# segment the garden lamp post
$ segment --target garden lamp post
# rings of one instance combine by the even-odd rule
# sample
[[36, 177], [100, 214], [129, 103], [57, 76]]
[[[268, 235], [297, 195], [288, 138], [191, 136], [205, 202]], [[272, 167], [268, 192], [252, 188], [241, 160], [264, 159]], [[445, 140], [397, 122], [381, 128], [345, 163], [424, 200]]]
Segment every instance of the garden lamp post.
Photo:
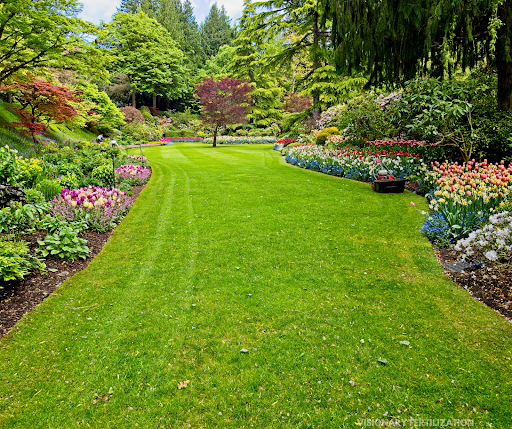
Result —
[[[113, 149], [111, 152], [113, 171], [113, 186], [112, 190], [115, 189], [116, 182], [115, 171], [115, 152]], [[111, 144], [112, 149], [119, 146], [115, 140], [111, 140], [110, 144]]]

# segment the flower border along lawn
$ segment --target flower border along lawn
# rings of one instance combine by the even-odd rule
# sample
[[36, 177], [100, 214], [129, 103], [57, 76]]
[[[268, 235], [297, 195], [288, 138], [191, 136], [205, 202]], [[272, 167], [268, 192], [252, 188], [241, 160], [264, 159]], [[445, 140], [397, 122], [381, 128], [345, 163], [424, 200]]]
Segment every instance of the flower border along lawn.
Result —
[[477, 427], [511, 427], [511, 375], [512, 325], [449, 281], [436, 261], [430, 244], [420, 231], [425, 200], [413, 194], [377, 194], [366, 184], [291, 167], [268, 145], [209, 148], [193, 143], [145, 149], [153, 171], [151, 180], [99, 256], [84, 271], [71, 278], [1, 340], [0, 421], [1, 428], [98, 428], [275, 427], [354, 428], [365, 419], [469, 419]]

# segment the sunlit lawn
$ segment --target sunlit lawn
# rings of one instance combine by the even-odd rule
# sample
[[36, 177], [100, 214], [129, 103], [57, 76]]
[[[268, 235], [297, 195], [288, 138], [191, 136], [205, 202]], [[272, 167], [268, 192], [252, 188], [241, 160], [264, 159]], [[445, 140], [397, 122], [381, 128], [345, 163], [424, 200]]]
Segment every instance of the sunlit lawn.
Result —
[[210, 147], [190, 143], [144, 149], [153, 169], [153, 177], [126, 218], [90, 267], [64, 284], [1, 341], [0, 422], [1, 428], [135, 428], [247, 428], [355, 428], [365, 419], [472, 419], [476, 427], [510, 428], [512, 424], [511, 324], [449, 281], [437, 263], [430, 244], [419, 232], [425, 202], [415, 194], [376, 194], [368, 185], [291, 167], [269, 145]]

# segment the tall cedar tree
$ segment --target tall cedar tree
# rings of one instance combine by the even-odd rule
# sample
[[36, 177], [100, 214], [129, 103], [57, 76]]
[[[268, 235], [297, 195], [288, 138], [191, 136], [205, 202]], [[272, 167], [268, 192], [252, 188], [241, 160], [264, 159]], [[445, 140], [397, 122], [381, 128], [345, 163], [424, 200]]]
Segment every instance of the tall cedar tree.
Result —
[[216, 3], [214, 3], [211, 8], [209, 14], [200, 28], [200, 41], [202, 50], [204, 54], [204, 61], [215, 56], [218, 52], [221, 46], [230, 44], [234, 37], [234, 33], [231, 27], [229, 18], [223, 6], [219, 9]]
[[213, 147], [216, 147], [216, 142], [218, 127], [230, 124], [244, 122], [246, 114], [252, 103], [250, 94], [251, 89], [248, 83], [235, 79], [226, 77], [218, 81], [210, 78], [204, 78], [201, 84], [196, 86], [195, 92], [201, 106], [201, 117], [204, 122], [211, 124], [215, 127], [214, 134]]
[[28, 71], [33, 72], [37, 68], [49, 67], [63, 69], [72, 69], [92, 74], [97, 78], [105, 78], [104, 57], [92, 45], [84, 42], [84, 36], [97, 34], [97, 29], [93, 24], [85, 22], [75, 17], [81, 8], [77, 0], [10, 0], [0, 2], [0, 84], [20, 72]]
[[321, 20], [318, 10], [318, 0], [270, 0], [251, 3], [250, 0], [245, 0], [244, 15], [242, 22], [246, 30], [241, 31], [256, 41], [259, 37], [261, 41], [269, 41], [276, 38], [276, 34], [285, 37], [289, 35], [300, 35], [300, 37], [291, 37], [269, 60], [269, 65], [280, 64], [291, 64], [295, 58], [306, 55], [311, 63], [309, 72], [304, 76], [302, 84], [310, 89], [313, 99], [313, 117], [318, 121], [320, 114], [320, 98], [321, 90], [318, 84], [317, 71], [326, 65], [330, 54], [327, 44], [329, 35], [328, 28], [321, 30], [319, 24]]
[[51, 121], [62, 122], [71, 119], [79, 113], [72, 104], [81, 101], [81, 91], [74, 91], [64, 86], [55, 85], [48, 81], [35, 78], [29, 81], [22, 81], [17, 78], [14, 84], [3, 86], [0, 89], [13, 92], [15, 100], [21, 105], [21, 108], [15, 107], [10, 108], [14, 111], [22, 118], [22, 122], [12, 122], [10, 126], [22, 128], [22, 132], [31, 136], [35, 144], [37, 144], [37, 134], [45, 131]]
[[269, 58], [276, 49], [275, 39], [269, 40], [263, 36], [261, 32], [256, 31], [251, 21], [254, 16], [254, 9], [251, 4], [246, 2], [243, 15], [240, 19], [237, 36], [233, 42], [235, 53], [230, 65], [231, 76], [240, 79], [248, 79], [254, 88], [252, 93], [253, 105], [248, 114], [249, 121], [259, 127], [268, 127], [277, 122], [282, 117], [281, 100], [285, 91], [283, 87], [284, 82], [279, 80], [287, 73], [283, 70], [279, 70], [274, 64], [271, 71], [266, 68]]
[[[438, 77], [453, 73], [457, 67], [474, 67], [482, 59], [486, 57], [489, 65], [495, 63], [498, 75], [498, 108], [512, 111], [512, 0], [413, 0], [405, 2], [401, 0], [320, 0], [319, 10], [324, 22], [332, 18], [332, 40], [335, 46], [337, 70], [341, 73], [350, 73], [362, 69], [370, 75], [369, 85], [387, 82], [398, 84], [413, 78], [419, 71]], [[495, 61], [492, 54], [495, 46]]]
[[130, 15], [118, 12], [108, 27], [109, 31], [108, 36], [98, 39], [97, 43], [101, 46], [110, 49], [115, 56], [114, 71], [126, 75], [130, 82], [132, 90], [132, 105], [136, 108], [136, 92], [143, 92], [153, 96], [153, 107], [156, 107], [156, 96], [163, 96], [170, 99], [179, 98], [186, 89], [185, 78], [187, 70], [182, 66], [183, 54], [176, 46], [175, 42], [171, 39], [168, 32], [155, 20], [150, 18], [143, 12]]

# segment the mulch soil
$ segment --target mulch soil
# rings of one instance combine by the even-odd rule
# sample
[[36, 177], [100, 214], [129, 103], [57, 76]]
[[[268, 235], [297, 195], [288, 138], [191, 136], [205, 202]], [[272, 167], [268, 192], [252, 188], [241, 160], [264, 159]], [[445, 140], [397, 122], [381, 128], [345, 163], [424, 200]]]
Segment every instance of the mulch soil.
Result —
[[[13, 326], [27, 313], [39, 304], [53, 292], [67, 279], [87, 267], [89, 263], [101, 250], [112, 234], [112, 230], [104, 233], [90, 232], [78, 235], [82, 238], [85, 238], [90, 251], [87, 260], [79, 259], [74, 261], [68, 260], [64, 261], [48, 256], [45, 261], [47, 268], [58, 270], [42, 274], [36, 270], [22, 280], [3, 283], [3, 289], [0, 289], [0, 338], [8, 333]], [[37, 240], [43, 240], [46, 233], [40, 231], [23, 237], [29, 244], [32, 254], [36, 256]], [[137, 198], [144, 186], [132, 187], [132, 195]]]
[[[53, 292], [68, 278], [87, 267], [89, 263], [101, 250], [111, 235], [112, 231], [104, 233], [89, 232], [80, 236], [88, 240], [87, 244], [90, 249], [89, 257], [85, 260], [63, 261], [48, 257], [46, 261], [47, 267], [57, 269], [57, 272], [49, 272], [43, 275], [38, 272], [34, 272], [21, 281], [8, 283], [0, 291], [0, 338], [8, 333], [13, 326], [28, 312], [34, 308]], [[444, 269], [447, 276], [459, 286], [469, 291], [472, 296], [501, 314], [508, 320], [512, 320], [512, 264], [489, 267], [484, 267], [464, 272], [458, 272]], [[452, 248], [434, 248], [436, 256], [441, 266], [460, 261], [460, 254]], [[40, 232], [23, 237], [29, 243], [34, 254], [37, 247], [37, 240], [44, 238], [44, 233]], [[407, 182], [406, 189], [413, 191], [419, 190], [416, 184]], [[138, 196], [143, 186], [132, 188], [133, 196]]]

